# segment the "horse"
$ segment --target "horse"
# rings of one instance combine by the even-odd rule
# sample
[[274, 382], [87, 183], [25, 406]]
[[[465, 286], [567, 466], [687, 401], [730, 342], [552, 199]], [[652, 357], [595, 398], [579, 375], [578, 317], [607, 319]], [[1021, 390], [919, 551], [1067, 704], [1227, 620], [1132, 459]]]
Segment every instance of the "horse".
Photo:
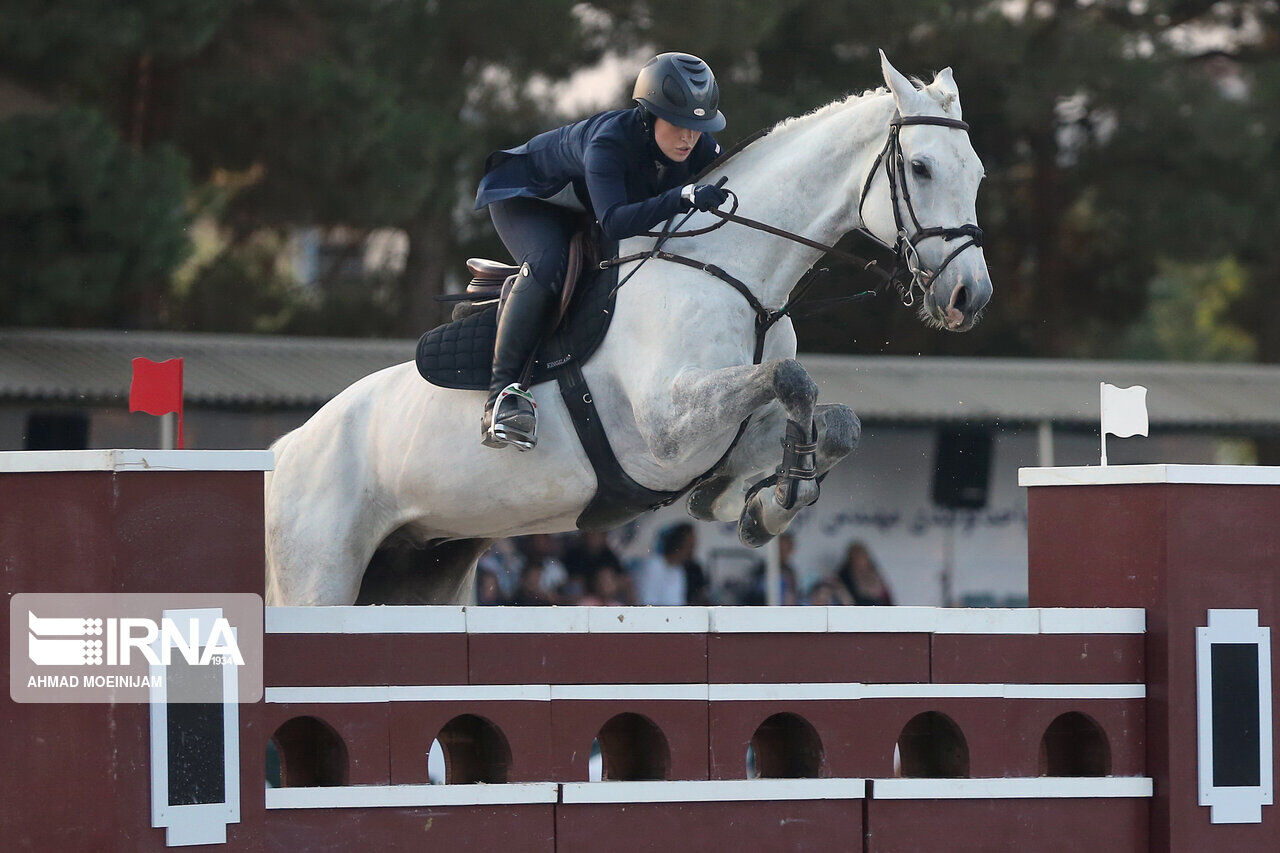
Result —
[[[784, 306], [801, 277], [839, 237], [857, 229], [897, 252], [911, 270], [908, 288], [923, 322], [944, 331], [967, 331], [977, 322], [993, 291], [976, 224], [976, 195], [984, 169], [968, 138], [952, 70], [944, 69], [928, 84], [902, 76], [880, 52], [884, 85], [783, 121], [713, 169], [706, 180], [726, 179], [740, 203], [739, 214], [803, 238], [795, 241], [728, 223], [712, 213], [695, 213], [678, 245], [681, 255], [714, 265], [740, 284], [741, 293], [693, 265], [651, 259], [624, 264], [611, 324], [596, 353], [582, 366], [614, 455], [627, 475], [649, 489], [675, 491], [690, 487], [686, 508], [696, 520], [737, 521], [742, 541], [757, 547], [781, 533], [801, 509], [817, 500], [822, 475], [857, 447], [861, 426], [847, 406], [817, 404], [818, 388], [796, 359], [797, 339], [789, 316], [777, 317], [755, 353], [756, 309]], [[485, 394], [426, 384], [409, 361], [366, 376], [342, 391], [301, 426], [274, 442], [275, 467], [265, 484], [267, 597], [272, 604], [341, 605], [362, 600], [361, 583], [376, 554], [409, 553], [400, 575], [413, 581], [412, 600], [463, 605], [470, 600], [477, 560], [495, 539], [514, 535], [568, 531], [596, 493], [596, 476], [553, 382], [533, 387], [540, 420], [538, 444], [529, 452], [482, 447], [478, 427]], [[621, 241], [619, 257], [649, 252], [656, 238], [641, 236]], [[777, 465], [780, 472], [767, 481], [758, 479]]]

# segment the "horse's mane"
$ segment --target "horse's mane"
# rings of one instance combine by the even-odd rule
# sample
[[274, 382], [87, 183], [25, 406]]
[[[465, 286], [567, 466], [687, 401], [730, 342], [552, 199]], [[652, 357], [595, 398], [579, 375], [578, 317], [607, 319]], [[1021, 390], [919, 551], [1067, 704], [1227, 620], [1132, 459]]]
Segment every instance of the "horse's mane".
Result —
[[[741, 154], [754, 144], [766, 136], [775, 138], [793, 131], [797, 128], [806, 126], [812, 121], [849, 107], [866, 99], [886, 94], [890, 91], [884, 86], [852, 94], [816, 108], [807, 113], [782, 119], [771, 127], [761, 129], [742, 139], [699, 173], [693, 180], [697, 181]], [[923, 84], [913, 78], [912, 82], [922, 88]]]

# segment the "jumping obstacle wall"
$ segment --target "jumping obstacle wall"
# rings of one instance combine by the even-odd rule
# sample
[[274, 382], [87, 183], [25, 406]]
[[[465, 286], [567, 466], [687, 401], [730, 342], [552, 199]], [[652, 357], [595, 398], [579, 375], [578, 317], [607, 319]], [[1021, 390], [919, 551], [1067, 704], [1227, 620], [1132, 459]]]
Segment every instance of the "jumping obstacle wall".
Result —
[[[1271, 717], [1250, 738], [1208, 737], [1224, 772], [1209, 775], [1214, 819], [1251, 818], [1237, 794], [1258, 800], [1258, 823], [1211, 823], [1211, 808], [1198, 804], [1197, 628], [1209, 628], [1208, 610], [1256, 612], [1259, 627], [1273, 624], [1280, 547], [1275, 530], [1257, 530], [1280, 511], [1280, 475], [1248, 468], [1266, 484], [1215, 484], [1200, 498], [1179, 483], [1095, 484], [1064, 469], [1028, 471], [1032, 608], [1019, 610], [895, 608], [267, 608], [264, 702], [240, 707], [239, 742], [224, 756], [240, 780], [239, 814], [216, 849], [683, 850], [735, 844], [744, 849], [866, 850], [1129, 850], [1278, 849], [1280, 841], [1270, 802]], [[262, 454], [171, 451], [166, 453], [0, 454], [0, 559], [8, 592], [67, 591], [262, 592]], [[17, 705], [4, 709], [5, 835], [20, 849], [161, 850], [175, 837], [152, 825], [148, 709], [142, 705]], [[437, 738], [445, 750], [449, 785], [428, 785], [427, 754]], [[284, 787], [264, 791], [268, 743], [280, 754]], [[605, 778], [630, 781], [587, 782], [591, 742], [603, 748]], [[1253, 698], [1272, 696], [1259, 642]], [[1213, 634], [1200, 635], [1200, 651], [1217, 661]], [[1207, 688], [1223, 720], [1222, 691], [1212, 679]], [[748, 745], [760, 775], [800, 778], [748, 778]], [[1199, 468], [1201, 479], [1247, 475]], [[1256, 763], [1258, 790], [1222, 782], [1246, 782]], [[1133, 476], [1133, 469], [1111, 468], [1106, 478]], [[1257, 761], [1239, 760], [1254, 745]]]

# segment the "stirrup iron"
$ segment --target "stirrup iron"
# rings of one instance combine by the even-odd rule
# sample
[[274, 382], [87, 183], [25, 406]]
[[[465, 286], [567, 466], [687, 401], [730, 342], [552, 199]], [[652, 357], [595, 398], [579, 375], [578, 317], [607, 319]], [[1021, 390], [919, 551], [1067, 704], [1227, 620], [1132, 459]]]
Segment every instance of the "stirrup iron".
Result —
[[[536, 446], [537, 436], [536, 402], [531, 392], [518, 382], [513, 382], [498, 393], [491, 410], [489, 427], [482, 443], [490, 447], [500, 448], [510, 444], [522, 451], [527, 451]], [[528, 430], [500, 421], [498, 416], [502, 411], [503, 403], [512, 398], [512, 405], [518, 407], [523, 403], [527, 403], [529, 408], [530, 426]]]

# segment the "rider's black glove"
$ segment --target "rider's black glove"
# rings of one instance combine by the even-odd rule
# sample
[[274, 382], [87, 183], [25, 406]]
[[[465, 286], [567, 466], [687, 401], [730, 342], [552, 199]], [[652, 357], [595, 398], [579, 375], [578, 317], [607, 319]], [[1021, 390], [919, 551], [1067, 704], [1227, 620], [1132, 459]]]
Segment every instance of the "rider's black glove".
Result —
[[696, 186], [690, 185], [684, 187], [681, 194], [685, 210], [696, 209], [702, 211], [709, 211], [717, 208], [728, 199], [728, 193], [719, 187], [705, 184]]

